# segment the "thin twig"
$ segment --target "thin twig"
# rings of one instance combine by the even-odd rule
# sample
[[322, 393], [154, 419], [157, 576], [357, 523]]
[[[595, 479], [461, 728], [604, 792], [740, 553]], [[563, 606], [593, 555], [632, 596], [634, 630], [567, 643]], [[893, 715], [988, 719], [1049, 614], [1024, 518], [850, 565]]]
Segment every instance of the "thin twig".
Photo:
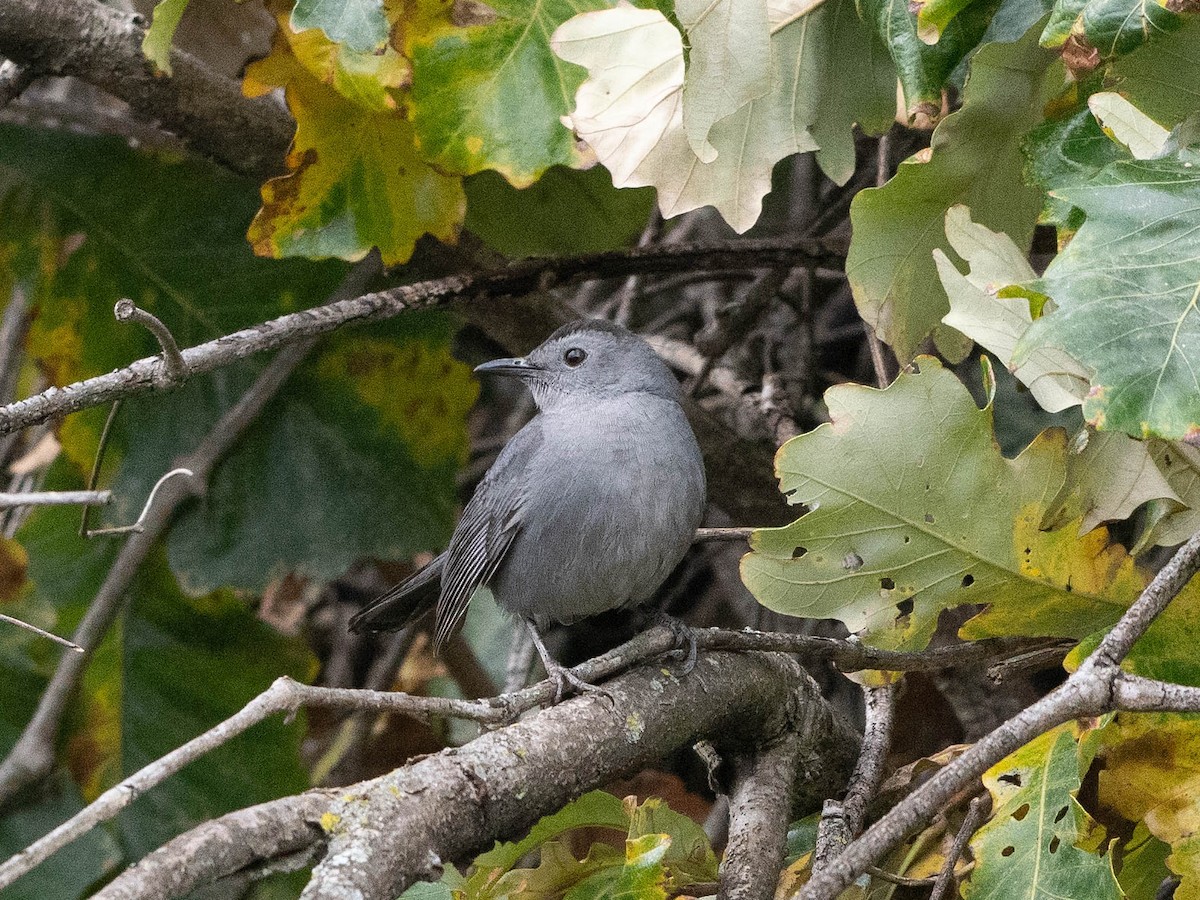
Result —
[[110, 504], [112, 497], [111, 491], [85, 490], [87, 491], [54, 491], [19, 493], [0, 492], [0, 508], [31, 506], [48, 506], [69, 505], [100, 506]]
[[110, 526], [88, 530], [83, 535], [88, 538], [106, 535], [115, 535], [140, 532], [144, 530], [144, 524], [154, 504], [155, 499], [159, 491], [165, 483], [173, 477], [181, 475], [190, 478], [196, 474], [190, 469], [182, 467], [176, 467], [160, 477], [152, 488], [137, 520], [132, 524], [121, 526]]
[[114, 315], [118, 321], [124, 323], [132, 322], [142, 325], [150, 331], [158, 342], [162, 351], [162, 368], [158, 378], [160, 387], [167, 388], [182, 384], [188, 377], [187, 368], [175, 339], [166, 325], [154, 315], [136, 306], [132, 300], [123, 297], [115, 304]]
[[685, 342], [649, 333], [645, 339], [671, 367], [695, 377], [705, 374], [707, 383], [735, 402], [738, 407], [746, 410], [762, 423], [776, 447], [798, 433], [799, 429], [794, 420], [781, 409], [777, 399], [723, 366], [709, 363], [698, 350]]
[[894, 717], [895, 684], [888, 684], [883, 686], [864, 686], [865, 728], [860, 754], [843, 801], [826, 800], [818, 827], [817, 838], [813, 856], [813, 875], [820, 873], [862, 829], [868, 807], [883, 781], [886, 757], [891, 745], [891, 734]]
[[71, 641], [19, 619], [4, 614], [0, 614], [0, 622], [4, 622], [32, 632], [40, 636], [58, 644], [78, 652], [83, 652], [83, 648]]
[[970, 839], [983, 821], [989, 801], [987, 797], [981, 796], [973, 799], [969, 805], [967, 813], [941, 869], [933, 885], [929, 900], [942, 900], [955, 883], [955, 871], [958, 861], [962, 856]]
[[[813, 239], [740, 241], [714, 245], [662, 245], [574, 257], [522, 260], [494, 271], [457, 275], [406, 285], [289, 314], [182, 351], [182, 357], [189, 377], [208, 372], [248, 356], [330, 332], [344, 326], [384, 320], [408, 311], [441, 306], [458, 299], [485, 300], [526, 294], [586, 279], [728, 267], [771, 268], [782, 264], [842, 266], [844, 254], [832, 244]], [[155, 380], [162, 363], [157, 356], [141, 359], [121, 369], [60, 388], [0, 408], [0, 433], [6, 433], [55, 416], [165, 388]]]
[[695, 335], [693, 342], [696, 348], [704, 358], [704, 364], [688, 391], [692, 397], [698, 396], [718, 359], [746, 335], [768, 308], [791, 270], [785, 267], [767, 271], [754, 282], [741, 298], [725, 305], [718, 310], [716, 317]]
[[[113, 425], [122, 405], [122, 401], [118, 399], [113, 401], [101, 432], [91, 471], [87, 483], [87, 490], [94, 490], [97, 486], [104, 456], [111, 437]], [[84, 506], [81, 516], [80, 527], [78, 533], [80, 537], [87, 537], [89, 533], [89, 527], [90, 507]]]
[[1131, 678], [1120, 671], [1120, 662], [1157, 616], [1200, 569], [1200, 533], [1196, 534], [1177, 551], [1092, 653], [1062, 685], [985, 736], [887, 812], [800, 891], [799, 900], [831, 900], [873, 864], [941, 809], [953, 796], [1010, 753], [1047, 730], [1079, 716], [1100, 715], [1122, 707], [1126, 703], [1139, 710], [1186, 711], [1200, 710], [1200, 691], [1177, 691], [1178, 686]]
[[987, 672], [988, 678], [998, 684], [1002, 683], [1005, 679], [1017, 673], [1053, 667], [1060, 667], [1063, 660], [1063, 655], [1060, 648], [1050, 647], [1031, 650], [997, 662], [988, 668]]
[[[278, 353], [239, 400], [222, 415], [193, 453], [181, 461], [195, 476], [170, 480], [162, 485], [141, 524], [143, 530], [133, 533], [122, 547], [72, 638], [84, 652], [63, 655], [32, 717], [0, 767], [0, 809], [9, 804], [22, 789], [42, 779], [53, 767], [56, 741], [64, 712], [94, 651], [124, 605], [128, 587], [159, 538], [168, 528], [178, 508], [204, 488], [215, 465], [236, 443], [312, 347], [312, 338]], [[374, 264], [363, 263], [353, 269], [338, 291], [356, 291], [374, 271]]]
[[870, 866], [867, 870], [868, 874], [883, 881], [903, 887], [920, 889], [931, 887], [935, 882], [935, 878], [911, 878], [895, 874], [875, 866]]
[[756, 529], [751, 527], [707, 527], [698, 529], [694, 538], [694, 543], [704, 543], [734, 541], [732, 542], [748, 541]]
[[792, 803], [792, 789], [804, 739], [793, 731], [789, 731], [773, 744], [735, 758], [733, 787], [729, 798], [730, 808], [728, 838], [724, 860], [721, 867], [717, 900], [772, 900], [786, 851], [786, 838]]
[[140, 795], [194, 761], [272, 715], [283, 713], [293, 714], [303, 706], [323, 706], [376, 711], [400, 711], [419, 717], [435, 714], [452, 715], [476, 721], [499, 721], [503, 715], [502, 711], [485, 703], [434, 697], [415, 697], [405, 694], [318, 687], [300, 684], [287, 677], [281, 677], [234, 715], [108, 789], [82, 811], [0, 865], [0, 891], [60, 849], [101, 823], [110, 820]]
[[868, 809], [884, 779], [887, 755], [890, 751], [895, 714], [896, 684], [864, 687], [865, 725], [862, 748], [843, 803], [845, 820], [851, 839], [862, 831]]

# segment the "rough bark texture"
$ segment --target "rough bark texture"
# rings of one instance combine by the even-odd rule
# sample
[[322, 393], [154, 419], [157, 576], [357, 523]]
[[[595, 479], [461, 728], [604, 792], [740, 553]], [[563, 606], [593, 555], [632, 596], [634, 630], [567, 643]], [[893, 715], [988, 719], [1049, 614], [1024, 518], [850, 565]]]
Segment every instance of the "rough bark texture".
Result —
[[[694, 671], [680, 680], [660, 666], [642, 667], [605, 684], [613, 703], [595, 695], [573, 699], [511, 726], [336, 793], [316, 792], [258, 807], [254, 853], [230, 850], [231, 841], [249, 846], [245, 833], [225, 827], [229, 816], [182, 835], [119, 876], [96, 896], [105, 900], [178, 896], [259, 860], [283, 856], [301, 849], [291, 836], [308, 832], [311, 844], [324, 838], [309, 826], [320, 821], [328, 831], [328, 853], [315, 870], [305, 898], [393, 898], [415, 880], [434, 877], [441, 861], [467, 858], [499, 839], [516, 838], [542, 817], [575, 798], [705, 737], [736, 753], [794, 732], [801, 742], [795, 792], [797, 809], [810, 809], [843, 784], [858, 753], [858, 734], [827, 705], [812, 680], [791, 659], [778, 654], [703, 653]], [[161, 892], [162, 872], [173, 872], [170, 892]], [[199, 860], [221, 860], [219, 865], [199, 865]]]
[[67, 75], [81, 78], [127, 102], [142, 119], [158, 122], [201, 154], [213, 158], [234, 171], [259, 178], [279, 173], [294, 129], [288, 114], [271, 99], [250, 100], [244, 97], [237, 82], [219, 75], [191, 55], [176, 50], [171, 53], [173, 76], [158, 75], [140, 48], [145, 35], [139, 17], [87, 0], [5, 0], [0, 5], [0, 54], [23, 66], [30, 75]]

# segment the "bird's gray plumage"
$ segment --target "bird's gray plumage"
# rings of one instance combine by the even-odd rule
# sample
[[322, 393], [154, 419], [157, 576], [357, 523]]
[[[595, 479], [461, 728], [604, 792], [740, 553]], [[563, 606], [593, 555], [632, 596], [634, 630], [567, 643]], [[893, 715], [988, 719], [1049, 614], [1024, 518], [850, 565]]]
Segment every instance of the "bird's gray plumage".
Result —
[[[523, 360], [499, 360], [480, 369], [517, 375], [529, 385], [540, 412], [509, 441], [467, 505], [447, 550], [424, 569], [364, 609], [350, 623], [355, 630], [386, 630], [400, 627], [436, 603], [435, 643], [441, 647], [460, 627], [474, 592], [487, 585], [502, 608], [543, 627], [550, 621], [566, 623], [649, 599], [685, 554], [705, 509], [705, 481], [701, 454], [679, 401], [679, 384], [645, 341], [606, 321], [585, 321], [562, 327]], [[585, 358], [572, 366], [570, 360], [581, 351]]]

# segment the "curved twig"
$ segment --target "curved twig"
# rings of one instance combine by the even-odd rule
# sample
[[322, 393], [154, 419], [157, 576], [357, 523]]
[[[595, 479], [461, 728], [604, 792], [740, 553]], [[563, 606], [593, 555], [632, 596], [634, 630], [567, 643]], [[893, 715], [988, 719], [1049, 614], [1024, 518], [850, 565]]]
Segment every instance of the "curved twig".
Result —
[[167, 388], [182, 384], [188, 376], [187, 368], [175, 339], [166, 325], [151, 313], [138, 307], [131, 299], [123, 298], [115, 303], [114, 312], [115, 318], [122, 323], [134, 322], [143, 326], [150, 331], [158, 342], [162, 351], [162, 370], [159, 380], [162, 387]]

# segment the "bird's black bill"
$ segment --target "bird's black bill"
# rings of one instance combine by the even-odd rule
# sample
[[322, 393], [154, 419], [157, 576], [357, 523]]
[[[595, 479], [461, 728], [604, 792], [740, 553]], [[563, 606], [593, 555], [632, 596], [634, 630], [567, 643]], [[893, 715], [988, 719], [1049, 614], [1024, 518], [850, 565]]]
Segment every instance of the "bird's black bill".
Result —
[[533, 364], [522, 358], [503, 358], [483, 363], [473, 369], [477, 373], [485, 373], [505, 375], [523, 376], [543, 370], [538, 366]]

